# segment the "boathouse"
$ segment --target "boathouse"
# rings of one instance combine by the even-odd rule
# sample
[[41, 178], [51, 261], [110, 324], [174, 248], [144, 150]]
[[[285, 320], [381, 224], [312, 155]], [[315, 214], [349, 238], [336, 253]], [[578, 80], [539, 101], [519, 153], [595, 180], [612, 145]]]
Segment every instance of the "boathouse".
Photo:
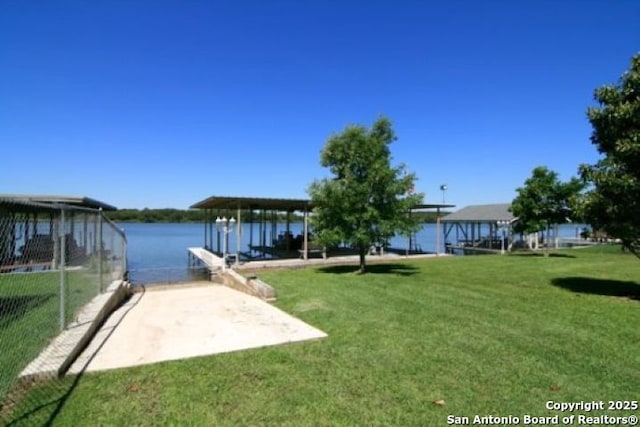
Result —
[[[204, 227], [204, 249], [228, 261], [239, 263], [240, 259], [246, 260], [296, 258], [306, 260], [312, 255], [327, 257], [326, 249], [312, 241], [309, 226], [309, 217], [313, 208], [312, 202], [307, 199], [272, 198], [225, 196], [212, 196], [190, 206], [190, 208], [205, 210]], [[407, 255], [421, 252], [414, 236], [408, 236], [407, 248], [388, 248]], [[414, 207], [411, 211], [428, 210], [436, 210], [438, 220], [441, 209], [455, 207], [455, 205], [435, 204], [422, 204]], [[290, 229], [293, 220], [302, 222], [302, 230], [295, 237]], [[356, 253], [346, 248], [335, 248], [336, 254], [344, 255]], [[249, 223], [248, 232], [248, 239], [241, 235], [244, 223]], [[235, 234], [235, 249], [229, 246], [229, 234]], [[443, 238], [439, 231], [436, 237], [436, 249]], [[249, 252], [242, 252], [242, 248], [248, 245], [241, 245], [243, 240], [248, 243]], [[285, 230], [279, 229], [284, 222]]]
[[[34, 195], [0, 194], [0, 272], [11, 272], [55, 268], [63, 258], [68, 265], [82, 264], [88, 255], [102, 249], [97, 246], [100, 239], [101, 229], [96, 212], [117, 210], [114, 206], [86, 197]], [[64, 243], [57, 237], [62, 230], [65, 235]], [[65, 217], [60, 216], [63, 211]]]
[[[308, 220], [312, 205], [310, 200], [299, 199], [224, 196], [212, 196], [190, 206], [190, 208], [204, 210], [205, 214], [204, 225], [204, 249], [223, 257], [234, 251], [228, 246], [228, 235], [234, 232], [236, 245], [234, 254], [235, 264], [239, 263], [241, 255], [246, 259], [273, 257], [280, 258], [297, 251], [305, 261], [312, 250], [316, 252], [317, 248], [310, 248]], [[292, 215], [297, 212], [302, 214], [303, 232], [298, 236], [293, 236], [290, 230]], [[242, 227], [243, 222], [249, 223], [249, 253], [241, 253]], [[282, 214], [284, 214], [286, 227], [284, 233], [278, 234], [278, 224]], [[224, 224], [220, 223], [224, 218]]]
[[490, 253], [508, 250], [512, 244], [513, 224], [517, 219], [510, 211], [510, 203], [475, 205], [468, 206], [448, 215], [443, 218], [445, 246], [448, 253], [462, 252], [467, 253]]

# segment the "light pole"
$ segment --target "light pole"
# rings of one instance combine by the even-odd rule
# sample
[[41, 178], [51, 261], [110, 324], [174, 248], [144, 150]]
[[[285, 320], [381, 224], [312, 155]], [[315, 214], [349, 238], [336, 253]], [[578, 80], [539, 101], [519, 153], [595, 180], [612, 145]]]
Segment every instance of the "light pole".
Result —
[[230, 219], [217, 217], [216, 221], [216, 226], [218, 230], [223, 232], [223, 254], [222, 252], [223, 260], [223, 270], [226, 269], [227, 261], [228, 234], [232, 232], [234, 226], [236, 221], [232, 216]]
[[440, 187], [440, 189], [442, 192], [442, 203], [444, 206], [445, 202], [445, 191], [447, 190], [447, 186], [446, 184], [442, 184]]
[[[436, 225], [436, 256], [440, 255], [439, 254], [440, 244], [440, 209], [438, 206], [437, 210]], [[447, 184], [443, 184], [439, 187], [442, 192], [442, 203], [444, 206], [445, 202], [445, 192], [447, 189]], [[446, 252], [446, 247], [445, 250]]]
[[497, 227], [501, 229], [502, 230], [501, 249], [501, 254], [504, 255], [505, 251], [505, 231], [510, 225], [510, 221], [506, 220], [498, 220], [497, 223]]

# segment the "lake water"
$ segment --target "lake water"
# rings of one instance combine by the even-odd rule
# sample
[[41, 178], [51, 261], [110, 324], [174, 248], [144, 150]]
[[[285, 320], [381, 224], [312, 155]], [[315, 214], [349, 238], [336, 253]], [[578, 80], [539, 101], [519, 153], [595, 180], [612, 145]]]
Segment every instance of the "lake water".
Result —
[[[130, 280], [134, 283], [146, 283], [179, 281], [202, 276], [202, 270], [196, 271], [188, 271], [187, 247], [204, 247], [204, 225], [200, 223], [120, 223], [119, 226], [126, 232], [128, 243], [128, 265], [130, 273]], [[415, 242], [424, 252], [435, 252], [436, 238], [436, 224], [425, 224], [421, 230], [417, 233]], [[583, 227], [573, 224], [565, 224], [560, 227], [559, 233], [561, 237], [576, 237], [576, 232]], [[250, 224], [243, 224], [241, 243], [241, 252], [249, 252]], [[405, 237], [397, 237], [391, 240], [391, 247], [406, 249], [408, 243]], [[236, 247], [236, 232], [229, 234], [229, 252], [234, 254]], [[291, 223], [290, 229], [294, 236], [302, 233], [302, 223]], [[258, 228], [257, 223], [254, 227], [254, 244], [258, 244]], [[278, 233], [285, 230], [285, 224], [278, 224]], [[440, 241], [440, 252], [444, 252], [444, 242]], [[488, 233], [487, 229], [482, 233]], [[450, 237], [455, 238], [453, 233]]]

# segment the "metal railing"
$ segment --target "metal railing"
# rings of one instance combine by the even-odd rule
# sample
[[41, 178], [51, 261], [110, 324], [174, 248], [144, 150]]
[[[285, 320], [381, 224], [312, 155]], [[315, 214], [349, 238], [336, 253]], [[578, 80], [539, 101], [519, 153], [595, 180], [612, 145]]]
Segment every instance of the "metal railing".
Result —
[[[105, 217], [101, 211], [60, 204], [34, 203], [0, 198], [0, 426], [17, 417], [21, 419], [34, 408], [42, 407], [46, 392], [30, 393], [22, 380], [22, 372], [55, 338], [75, 321], [81, 309], [116, 280], [126, 278], [127, 263], [126, 259], [127, 241], [123, 231]], [[56, 381], [48, 380], [38, 387], [56, 387]]]

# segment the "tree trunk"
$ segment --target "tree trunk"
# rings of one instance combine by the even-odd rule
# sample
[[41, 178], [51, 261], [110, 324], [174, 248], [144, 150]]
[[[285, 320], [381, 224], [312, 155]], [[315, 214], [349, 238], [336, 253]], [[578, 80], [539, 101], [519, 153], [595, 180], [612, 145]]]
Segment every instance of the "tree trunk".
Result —
[[547, 226], [545, 243], [545, 249], [544, 256], [547, 257], [549, 256], [550, 247], [550, 243], [551, 233], [550, 234], [551, 227], [548, 223]]
[[363, 246], [359, 246], [359, 273], [364, 273], [366, 272], [365, 259], [366, 250]]

